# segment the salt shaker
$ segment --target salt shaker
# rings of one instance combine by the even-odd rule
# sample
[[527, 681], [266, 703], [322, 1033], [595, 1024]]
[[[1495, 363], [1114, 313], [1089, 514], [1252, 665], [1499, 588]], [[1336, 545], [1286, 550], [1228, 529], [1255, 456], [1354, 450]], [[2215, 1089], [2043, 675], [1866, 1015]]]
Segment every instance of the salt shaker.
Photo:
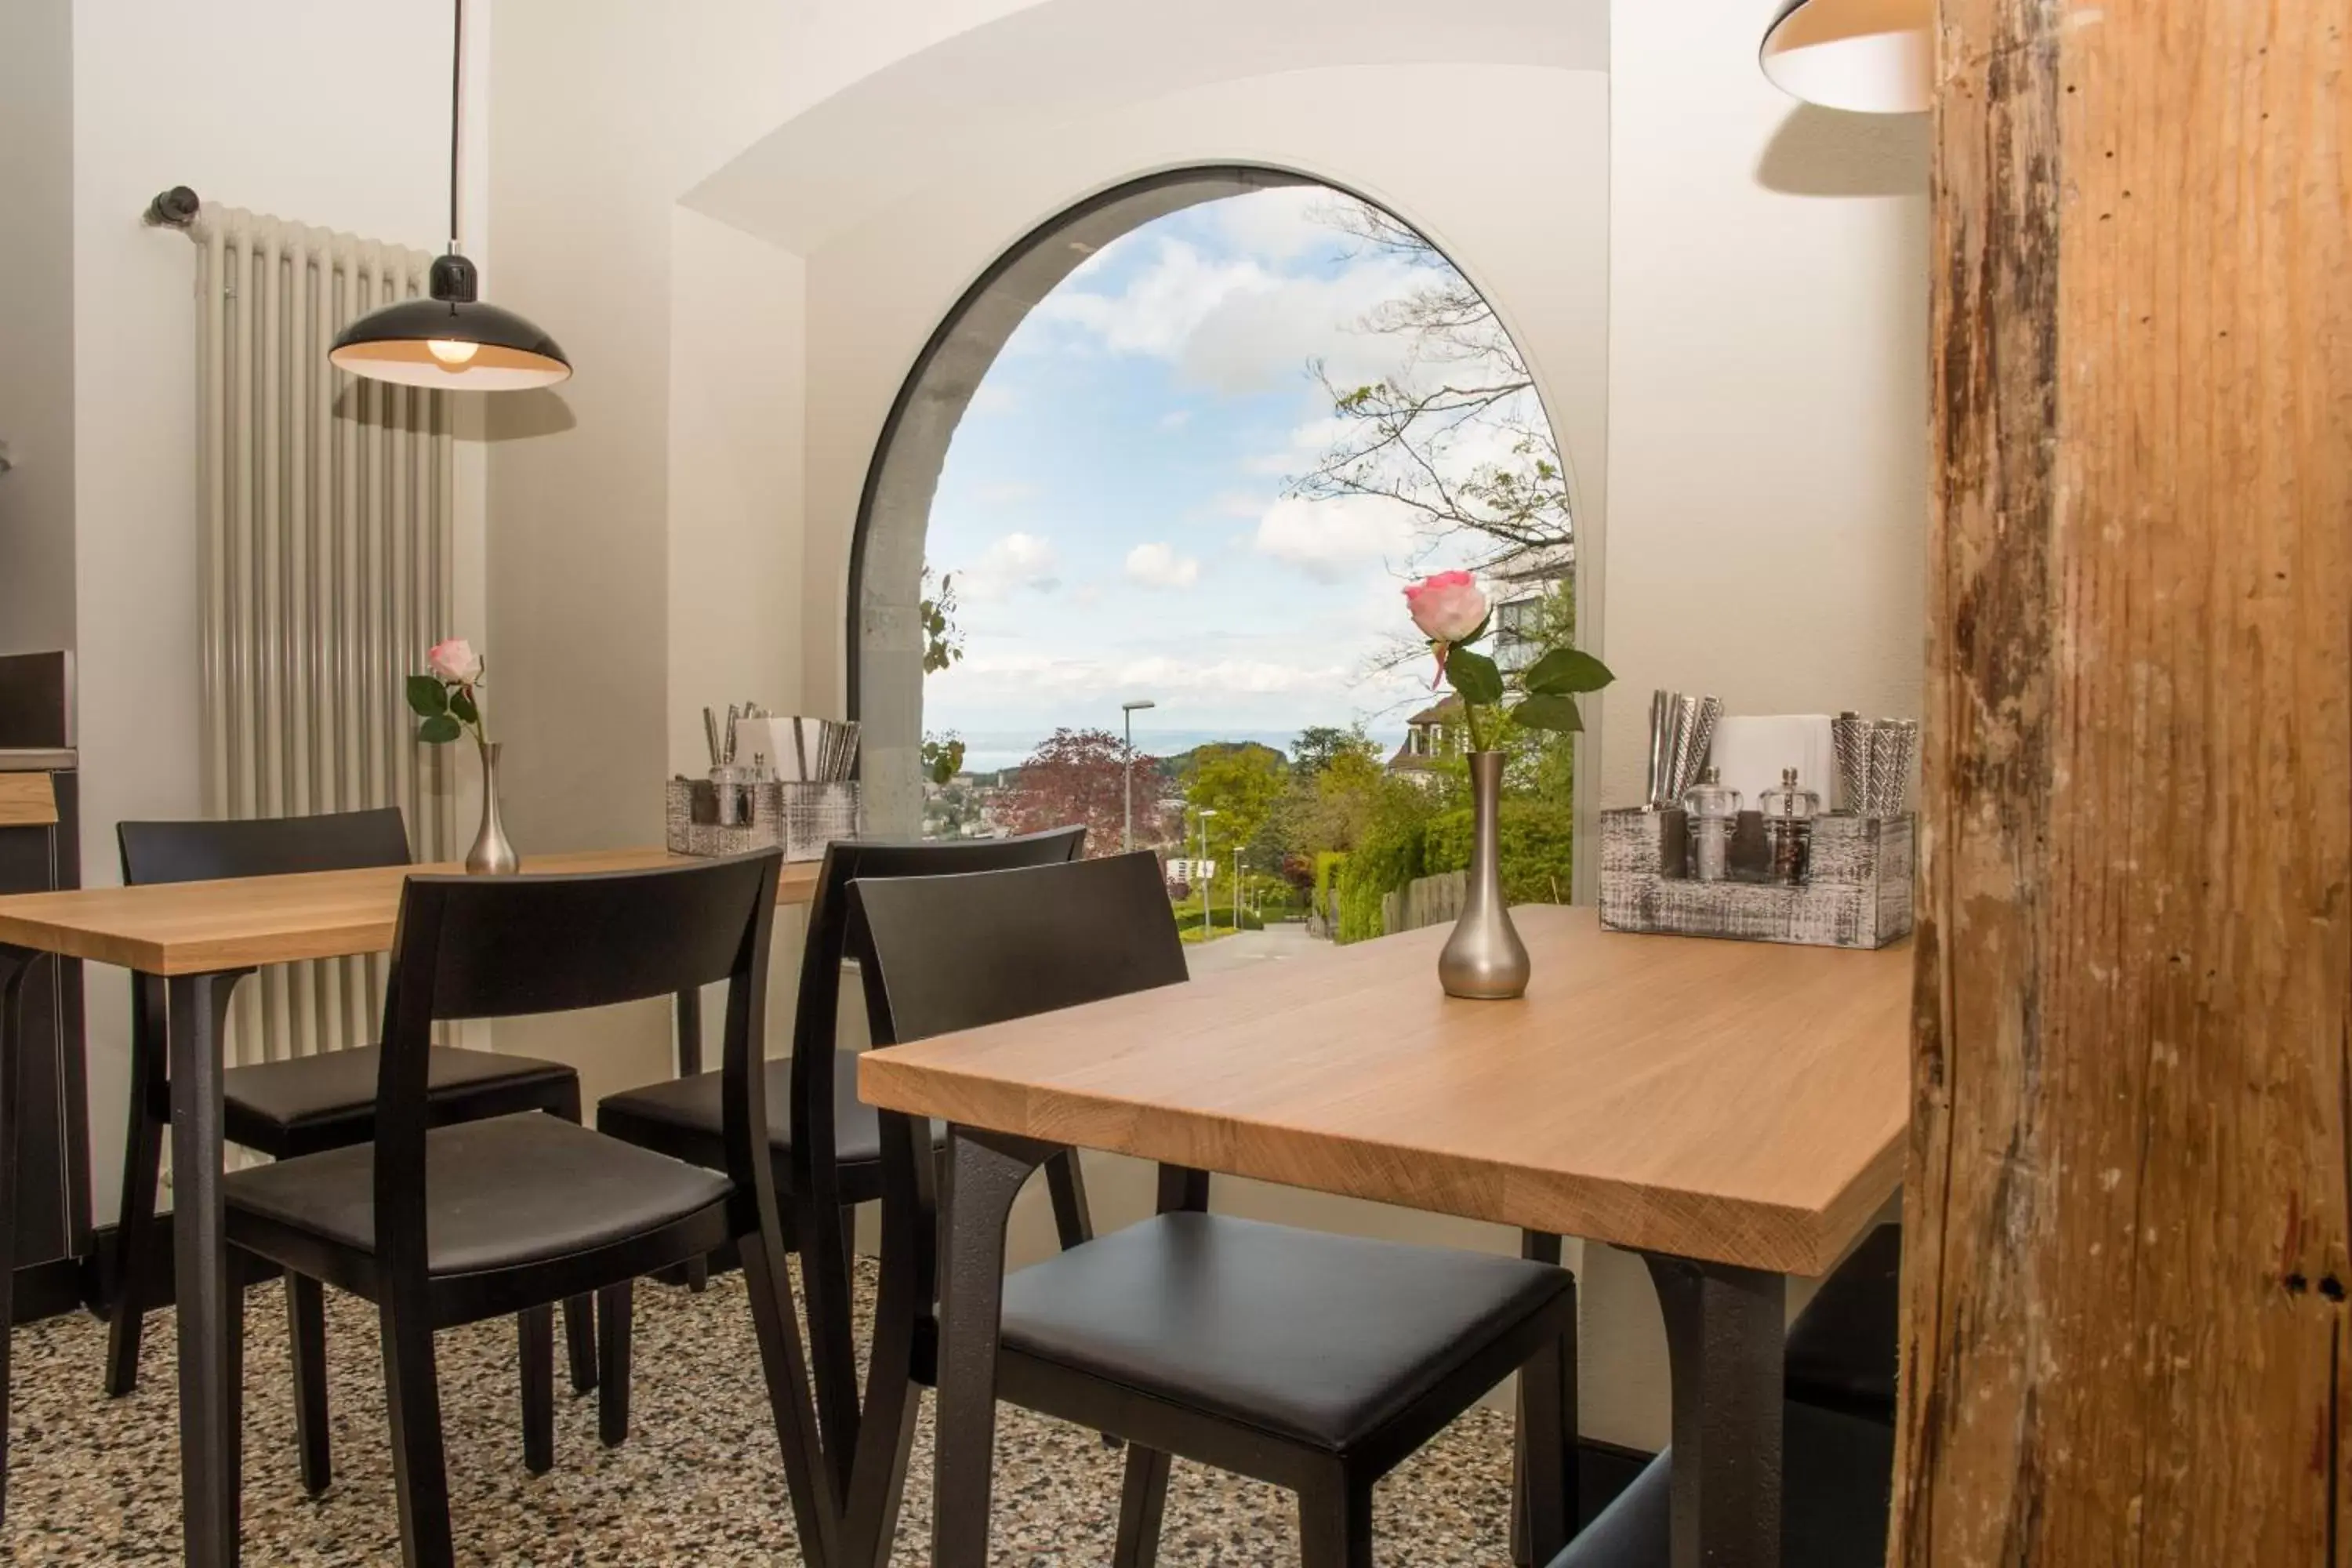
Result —
[[1718, 769], [1706, 768], [1699, 782], [1687, 791], [1683, 801], [1689, 825], [1692, 876], [1703, 882], [1722, 881], [1726, 877], [1728, 844], [1740, 809], [1740, 793], [1721, 784]]
[[1773, 880], [1800, 887], [1807, 880], [1811, 819], [1819, 813], [1820, 798], [1816, 792], [1800, 787], [1796, 768], [1783, 768], [1780, 786], [1762, 792], [1759, 805], [1771, 851]]

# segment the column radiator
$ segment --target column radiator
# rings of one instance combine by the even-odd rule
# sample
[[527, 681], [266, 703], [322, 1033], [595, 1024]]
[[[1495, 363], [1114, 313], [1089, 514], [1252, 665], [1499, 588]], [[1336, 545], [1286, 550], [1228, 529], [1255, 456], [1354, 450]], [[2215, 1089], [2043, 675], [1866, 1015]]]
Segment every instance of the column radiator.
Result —
[[[399, 805], [419, 859], [449, 858], [455, 835], [446, 760], [414, 741], [402, 686], [432, 642], [452, 632], [454, 447], [447, 395], [360, 379], [330, 365], [327, 352], [341, 325], [381, 304], [423, 293], [430, 254], [206, 203], [187, 228], [198, 249], [199, 489], [205, 804], [210, 816], [243, 818]], [[268, 1061], [375, 1038], [385, 962], [380, 957], [268, 968], [243, 984], [228, 1042], [234, 1062]]]

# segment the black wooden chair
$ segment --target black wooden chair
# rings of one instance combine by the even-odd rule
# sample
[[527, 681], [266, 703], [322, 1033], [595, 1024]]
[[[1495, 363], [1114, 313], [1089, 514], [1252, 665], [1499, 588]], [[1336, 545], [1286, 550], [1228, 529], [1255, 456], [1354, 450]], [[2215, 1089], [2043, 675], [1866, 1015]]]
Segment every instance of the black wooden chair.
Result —
[[[928, 843], [841, 842], [829, 846], [808, 910], [790, 1058], [766, 1067], [774, 1180], [788, 1217], [787, 1237], [798, 1253], [821, 1426], [837, 1485], [846, 1486], [858, 1426], [857, 1360], [853, 1334], [848, 1258], [855, 1205], [879, 1200], [884, 1186], [877, 1113], [856, 1097], [854, 1053], [835, 1052], [849, 886], [854, 879], [939, 875], [1067, 863], [1082, 852], [1087, 830], [1074, 826], [1001, 839]], [[604, 1098], [596, 1110], [598, 1130], [650, 1150], [715, 1169], [724, 1168], [723, 1099], [719, 1073], [699, 1072], [682, 1042], [681, 1077]], [[1063, 1244], [1077, 1245], [1091, 1230], [1075, 1156], [1057, 1161], [1047, 1172]], [[606, 1319], [605, 1339], [624, 1341], [614, 1365], [627, 1378], [626, 1328]], [[680, 996], [682, 1020], [698, 1011], [698, 998]], [[625, 1386], [605, 1396], [626, 1398]]]
[[[133, 886], [407, 865], [412, 855], [397, 807], [340, 814], [236, 821], [123, 822], [118, 831], [124, 884]], [[160, 1285], [154, 1218], [161, 1153], [171, 1111], [165, 1062], [164, 981], [138, 974], [133, 977], [131, 1091], [106, 1368], [106, 1392], [121, 1397], [135, 1388], [144, 1314]], [[229, 1067], [223, 1075], [226, 1139], [277, 1160], [367, 1142], [373, 1137], [380, 1052], [373, 1044], [271, 1062]], [[576, 1122], [582, 1118], [579, 1076], [569, 1065], [517, 1056], [436, 1046], [428, 1058], [428, 1110], [436, 1125], [538, 1109]], [[297, 1386], [296, 1426], [305, 1486], [315, 1495], [331, 1480], [322, 1297], [317, 1280], [289, 1275], [287, 1291]], [[582, 1393], [594, 1387], [596, 1365], [592, 1304], [584, 1299], [566, 1308], [572, 1382]], [[217, 992], [225, 1009], [232, 987]]]
[[[417, 877], [406, 884], [386, 999], [374, 1144], [315, 1153], [232, 1173], [224, 1183], [228, 1238], [236, 1247], [375, 1301], [380, 1314], [404, 1559], [413, 1567], [455, 1561], [434, 1356], [435, 1331], [509, 1312], [520, 1313], [526, 1343], [551, 1344], [553, 1302], [591, 1292], [624, 1324], [634, 1279], [731, 1245], [741, 1258], [798, 1525], [811, 1562], [830, 1561], [834, 1505], [816, 1491], [814, 1415], [799, 1392], [805, 1378], [766, 1148], [749, 1130], [767, 1125], [760, 1046], [780, 854], [775, 851], [687, 867], [605, 875], [501, 878]], [[531, 1112], [436, 1126], [428, 1079], [433, 1026], [444, 1020], [557, 1013], [653, 998], [724, 980], [728, 986], [722, 1073], [728, 1146], [723, 1174], [638, 1148], [551, 1115]], [[551, 1405], [525, 1396], [526, 1447], [537, 1470], [552, 1462]], [[623, 1440], [607, 1410], [604, 1441]]]
[[[1123, 1437], [1129, 1445], [1115, 1563], [1145, 1568], [1155, 1560], [1171, 1455], [1203, 1462], [1297, 1491], [1307, 1568], [1365, 1568], [1370, 1562], [1371, 1485], [1518, 1367], [1530, 1390], [1561, 1391], [1561, 1358], [1573, 1358], [1574, 1283], [1566, 1270], [1539, 1262], [1314, 1233], [1209, 1214], [1206, 1173], [1162, 1165], [1158, 1215], [1006, 1278], [994, 1384], [1000, 1399]], [[1048, 868], [854, 883], [851, 931], [877, 1045], [909, 1041], [1185, 981], [1185, 963], [1155, 857], [1140, 853]], [[870, 1455], [909, 1443], [915, 1405], [908, 1381], [929, 1382], [936, 1368], [934, 1174], [908, 1118], [887, 1112], [884, 1294], [865, 1419]], [[1573, 1411], [1554, 1396], [1532, 1401], [1528, 1432], [1529, 1538], [1541, 1561], [1564, 1541], [1572, 1490]], [[864, 1568], [893, 1531], [897, 1500], [864, 1455], [845, 1530], [850, 1562]], [[1118, 1040], [1105, 1049], [1147, 1048], [1151, 1042]]]
[[[1885, 1560], [1893, 1479], [1895, 1373], [1899, 1332], [1900, 1227], [1882, 1226], [1834, 1271], [1791, 1327], [1785, 1356], [1781, 1561], [1794, 1568], [1880, 1568]], [[1672, 1448], [1660, 1454], [1577, 1538], [1550, 1568], [1671, 1568]]]

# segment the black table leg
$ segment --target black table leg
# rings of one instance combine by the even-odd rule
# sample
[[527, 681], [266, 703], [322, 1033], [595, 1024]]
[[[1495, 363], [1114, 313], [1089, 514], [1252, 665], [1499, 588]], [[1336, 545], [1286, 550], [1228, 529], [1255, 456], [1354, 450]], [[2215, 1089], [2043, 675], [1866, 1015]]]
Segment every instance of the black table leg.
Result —
[[1785, 1279], [1775, 1274], [1662, 1255], [1644, 1255], [1658, 1295], [1667, 1333], [1672, 1380], [1672, 1568], [1780, 1568], [1781, 1542], [1783, 1384], [1785, 1351]]
[[221, 1052], [226, 1014], [237, 973], [173, 976], [168, 984], [168, 1029], [174, 1198], [174, 1260], [179, 1344], [180, 1428], [185, 1562], [193, 1568], [227, 1568], [237, 1561], [237, 1406], [229, 1386], [230, 1313], [242, 1310], [241, 1293], [231, 1289], [223, 1203], [224, 1117]]
[[1013, 1201], [1030, 1173], [1059, 1151], [1056, 1146], [958, 1127], [950, 1131], [938, 1376], [932, 1562], [935, 1568], [987, 1568], [995, 1413], [994, 1380], [1007, 1221]]
[[13, 1280], [16, 1221], [17, 1166], [21, 1112], [18, 1073], [23, 1035], [21, 1003], [24, 984], [39, 955], [27, 950], [0, 946], [0, 1519], [5, 1519], [11, 1403], [10, 1373], [10, 1339], [13, 1328]]

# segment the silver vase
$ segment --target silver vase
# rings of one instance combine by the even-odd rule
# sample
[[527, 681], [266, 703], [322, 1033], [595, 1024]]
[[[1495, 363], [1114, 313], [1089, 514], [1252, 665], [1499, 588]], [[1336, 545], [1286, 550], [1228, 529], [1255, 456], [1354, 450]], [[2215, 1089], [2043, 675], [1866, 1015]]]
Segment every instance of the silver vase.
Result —
[[465, 870], [471, 875], [513, 875], [520, 870], [520, 860], [503, 828], [499, 800], [499, 773], [501, 743], [482, 742], [479, 747], [482, 767], [483, 808], [479, 830], [465, 861]]
[[1499, 873], [1498, 810], [1505, 757], [1500, 752], [1473, 752], [1467, 758], [1474, 803], [1474, 840], [1464, 908], [1439, 957], [1439, 977], [1448, 995], [1475, 999], [1509, 999], [1523, 995], [1532, 971], [1528, 952], [1510, 919]]

